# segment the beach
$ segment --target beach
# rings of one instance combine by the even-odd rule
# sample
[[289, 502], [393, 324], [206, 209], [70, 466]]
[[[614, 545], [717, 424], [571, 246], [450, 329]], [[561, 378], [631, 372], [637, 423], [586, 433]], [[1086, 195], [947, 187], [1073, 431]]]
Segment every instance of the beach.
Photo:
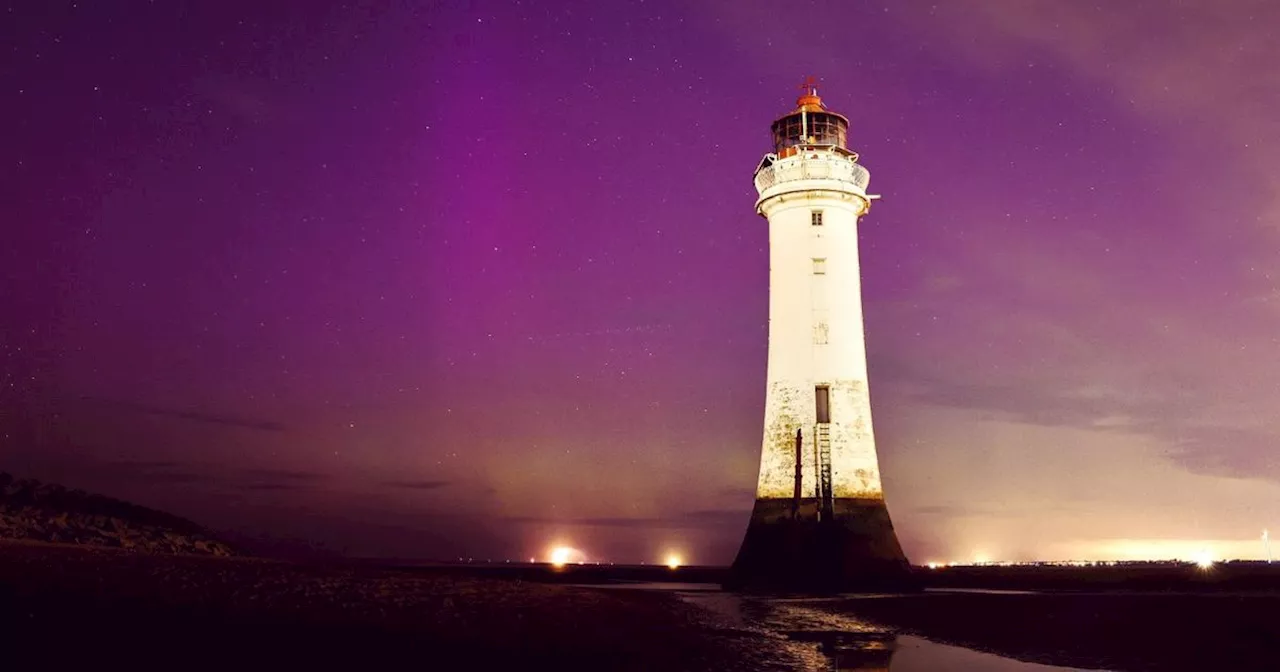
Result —
[[[751, 596], [720, 591], [715, 584], [616, 581], [576, 585], [572, 571], [386, 566], [373, 563], [299, 563], [251, 558], [148, 554], [119, 549], [8, 541], [0, 542], [0, 630], [13, 643], [13, 659], [60, 665], [125, 659], [131, 667], [196, 666], [356, 665], [368, 670], [411, 664], [417, 669], [689, 670], [754, 670], [769, 671], [970, 669], [1269, 670], [1280, 639], [1280, 594], [1268, 591], [1085, 591], [1063, 592], [930, 590], [907, 595]], [[582, 575], [598, 579], [608, 573], [594, 568]]]
[[26, 643], [20, 652], [47, 662], [126, 656], [139, 663], [237, 661], [333, 664], [340, 660], [367, 666], [416, 659], [419, 669], [693, 670], [774, 669], [766, 653], [726, 642], [732, 634], [716, 633], [700, 624], [697, 608], [665, 594], [637, 591], [612, 591], [519, 581], [362, 567], [299, 564], [259, 559], [138, 554], [112, 549], [0, 541], [0, 630], [13, 641]]

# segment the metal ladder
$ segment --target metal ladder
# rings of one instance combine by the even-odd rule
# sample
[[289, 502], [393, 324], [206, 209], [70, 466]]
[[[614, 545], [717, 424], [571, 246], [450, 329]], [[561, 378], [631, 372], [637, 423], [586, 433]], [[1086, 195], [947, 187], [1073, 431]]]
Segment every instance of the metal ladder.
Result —
[[818, 471], [819, 491], [821, 499], [820, 508], [823, 516], [828, 517], [832, 515], [833, 507], [830, 423], [818, 423], [815, 427], [815, 444], [818, 461]]

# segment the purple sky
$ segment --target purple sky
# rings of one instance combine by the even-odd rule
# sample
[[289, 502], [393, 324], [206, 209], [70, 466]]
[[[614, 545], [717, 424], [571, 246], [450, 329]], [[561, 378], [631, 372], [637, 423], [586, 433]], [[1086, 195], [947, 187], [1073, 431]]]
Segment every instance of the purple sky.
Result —
[[863, 222], [862, 250], [872, 401], [889, 508], [912, 560], [1128, 557], [1198, 553], [1259, 557], [1261, 528], [1280, 528], [1280, 290], [1280, 115], [1280, 5], [1270, 2], [896, 2], [699, 2], [22, 3], [0, 7], [0, 383], [0, 468], [164, 507], [219, 529], [317, 540], [352, 553], [527, 558], [563, 542], [605, 561], [651, 561], [676, 548], [697, 563], [731, 561], [751, 507], [762, 428], [767, 312], [766, 223], [754, 214], [751, 172], [768, 146], [768, 123], [791, 108], [803, 75], [819, 76], [825, 102], [851, 119], [850, 140], [883, 198]]

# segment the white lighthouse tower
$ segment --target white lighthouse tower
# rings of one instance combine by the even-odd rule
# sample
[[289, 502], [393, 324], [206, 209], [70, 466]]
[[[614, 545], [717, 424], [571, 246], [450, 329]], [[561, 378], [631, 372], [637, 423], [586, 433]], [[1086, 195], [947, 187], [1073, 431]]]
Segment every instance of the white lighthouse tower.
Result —
[[732, 587], [851, 589], [901, 586], [910, 569], [891, 525], [884, 499], [872, 427], [860, 286], [858, 223], [877, 196], [867, 194], [869, 171], [857, 163], [858, 155], [846, 147], [849, 119], [824, 107], [810, 78], [795, 109], [772, 124], [773, 151], [765, 156], [755, 171], [756, 211], [768, 220], [770, 271], [767, 389], [762, 450], [756, 500], [748, 531], [733, 567]]

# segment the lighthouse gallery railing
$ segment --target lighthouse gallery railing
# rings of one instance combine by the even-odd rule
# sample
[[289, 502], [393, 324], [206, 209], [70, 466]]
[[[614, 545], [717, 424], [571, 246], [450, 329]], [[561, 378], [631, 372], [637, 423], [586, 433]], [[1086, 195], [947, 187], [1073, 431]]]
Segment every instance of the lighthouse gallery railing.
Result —
[[864, 191], [869, 183], [869, 172], [862, 166], [842, 157], [834, 159], [800, 157], [781, 160], [758, 171], [755, 176], [756, 189], [761, 192], [779, 183], [797, 180], [818, 179], [830, 179], [851, 182]]

